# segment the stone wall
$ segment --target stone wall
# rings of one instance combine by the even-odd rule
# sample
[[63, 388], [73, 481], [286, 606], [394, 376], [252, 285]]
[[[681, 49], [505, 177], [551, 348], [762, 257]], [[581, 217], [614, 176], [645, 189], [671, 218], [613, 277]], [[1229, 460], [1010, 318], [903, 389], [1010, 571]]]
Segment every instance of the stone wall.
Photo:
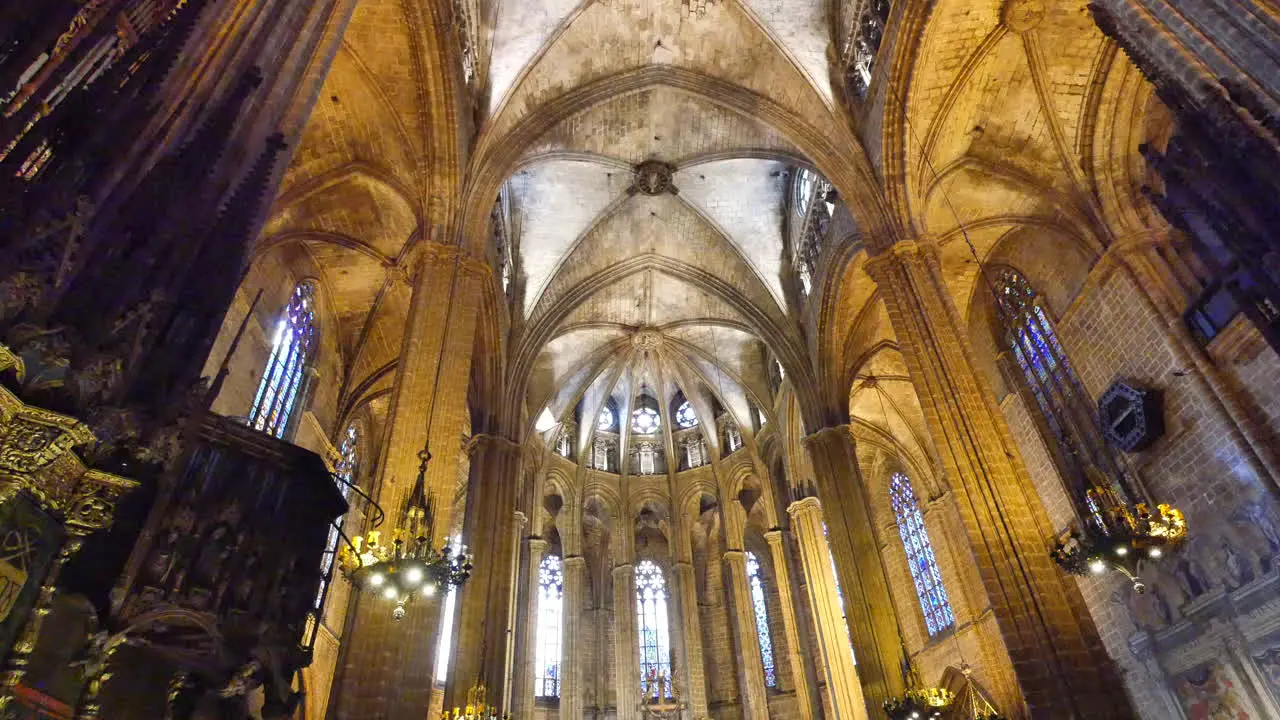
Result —
[[[1149, 590], [1140, 596], [1118, 575], [1081, 579], [1080, 586], [1109, 654], [1121, 669], [1133, 705], [1144, 718], [1199, 717], [1220, 707], [1240, 718], [1274, 717], [1280, 710], [1280, 692], [1272, 681], [1280, 651], [1280, 603], [1274, 602], [1280, 521], [1275, 482], [1240, 432], [1241, 423], [1252, 422], [1256, 437], [1276, 438], [1276, 394], [1280, 389], [1280, 358], [1257, 342], [1241, 341], [1241, 352], [1221, 351], [1210, 357], [1209, 373], [1220, 373], [1230, 401], [1246, 413], [1233, 416], [1178, 339], [1126, 267], [1105, 260], [1094, 267], [1083, 289], [1056, 323], [1060, 339], [1089, 395], [1096, 399], [1117, 378], [1162, 392], [1166, 432], [1149, 450], [1125, 456], [1155, 501], [1170, 503], [1186, 512], [1191, 538], [1178, 555], [1143, 573]], [[1021, 397], [1011, 394], [1003, 398], [1003, 410], [1054, 525], [1064, 530], [1074, 518], [1054, 465]], [[1247, 326], [1237, 329], [1246, 336], [1257, 332]]]

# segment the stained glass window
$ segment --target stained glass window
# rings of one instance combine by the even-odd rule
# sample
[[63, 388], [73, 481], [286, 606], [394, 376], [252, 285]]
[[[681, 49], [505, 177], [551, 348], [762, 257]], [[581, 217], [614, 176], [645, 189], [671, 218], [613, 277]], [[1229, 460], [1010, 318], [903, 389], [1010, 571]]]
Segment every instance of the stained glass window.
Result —
[[284, 309], [274, 332], [271, 356], [262, 377], [249, 417], [250, 426], [276, 437], [282, 437], [289, 427], [314, 342], [314, 284], [304, 281], [296, 286], [289, 304]]
[[777, 683], [766, 599], [758, 561], [754, 553], [746, 552], [746, 568], [756, 620], [758, 641], [764, 669], [765, 683], [767, 687], [776, 687]]
[[633, 414], [632, 419], [632, 430], [637, 433], [644, 434], [653, 434], [659, 429], [661, 422], [659, 414], [655, 409], [646, 406], [638, 408]]
[[851, 655], [856, 666], [856, 654], [854, 650], [847, 621], [847, 613], [845, 607], [845, 603], [833, 552], [831, 550], [829, 542], [828, 529], [824, 521], [823, 526], [824, 540], [828, 540], [827, 548], [835, 585], [835, 589], [841, 609], [842, 615], [842, 623], [849, 646]]
[[667, 679], [667, 693], [670, 698], [671, 662], [667, 604], [667, 591], [662, 570], [653, 561], [645, 560], [637, 564], [635, 572], [636, 585], [637, 623], [639, 638], [640, 666], [642, 689], [646, 682], [662, 677]]
[[901, 473], [894, 473], [891, 479], [890, 488], [890, 499], [896, 516], [899, 533], [905, 549], [908, 564], [930, 636], [934, 635], [954, 625], [953, 613], [914, 492], [907, 476]]
[[651, 475], [657, 473], [657, 465], [658, 449], [657, 444], [651, 441], [644, 441], [637, 444], [636, 457], [637, 464], [636, 471], [642, 475]]
[[[349, 497], [351, 489], [350, 485], [356, 478], [359, 444], [359, 434], [353, 423], [346, 429], [339, 451], [339, 457], [335, 469], [335, 475], [342, 481], [337, 483], [344, 499]], [[339, 516], [330, 528], [325, 553], [322, 557], [321, 575], [322, 579], [314, 607], [319, 611], [329, 582], [329, 578], [340, 540], [340, 531], [344, 518]]]
[[604, 431], [612, 431], [615, 426], [615, 416], [613, 410], [607, 406], [602, 408], [598, 416], [597, 423], [597, 429]]
[[551, 554], [542, 560], [539, 570], [539, 593], [537, 601], [537, 618], [535, 668], [535, 697], [559, 697], [561, 678], [561, 642], [563, 606], [563, 582], [562, 559]]
[[808, 169], [799, 169], [797, 175], [794, 187], [793, 205], [798, 216], [805, 215], [810, 205], [818, 179], [817, 174]]
[[689, 401], [685, 401], [677, 410], [676, 415], [676, 421], [679, 427], [684, 428], [692, 428], [698, 424], [698, 420], [695, 410]]
[[702, 466], [706, 461], [706, 455], [704, 442], [701, 437], [695, 437], [688, 440], [684, 445], [687, 467], [691, 469]]
[[[441, 615], [441, 626], [434, 671], [434, 679], [437, 684], [442, 684], [446, 681], [449, 665], [449, 659], [452, 649], [452, 634], [457, 605], [457, 586], [449, 585]], [[462, 544], [460, 535], [456, 535], [450, 539], [450, 546], [455, 554], [460, 551]]]
[[568, 458], [572, 457], [572, 441], [570, 428], [566, 427], [561, 430], [556, 442], [556, 453], [563, 457]]
[[1092, 398], [1081, 384], [1035, 291], [1023, 275], [1011, 268], [1003, 268], [997, 277], [995, 287], [1004, 345], [1016, 363], [1021, 380], [1018, 384], [1032, 399], [1043, 422], [1037, 425], [1060, 473], [1075, 494], [1078, 508], [1095, 516], [1087, 494], [1091, 488], [1128, 495], [1128, 473], [1103, 435]]
[[729, 422], [726, 423], [726, 445], [730, 453], [735, 451], [743, 446], [743, 439], [740, 431], [736, 424]]
[[597, 470], [606, 471], [610, 470], [609, 463], [609, 447], [604, 439], [598, 438], [593, 441], [592, 456], [592, 467]]

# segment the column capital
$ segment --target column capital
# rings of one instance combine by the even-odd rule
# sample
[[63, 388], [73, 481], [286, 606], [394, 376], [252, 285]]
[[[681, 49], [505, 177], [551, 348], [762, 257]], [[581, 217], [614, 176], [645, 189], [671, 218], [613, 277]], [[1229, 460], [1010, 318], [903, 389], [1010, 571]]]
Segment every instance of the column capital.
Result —
[[615, 579], [620, 575], [626, 577], [634, 573], [634, 565], [630, 563], [625, 563], [616, 565], [612, 568], [611, 572]]
[[794, 518], [806, 516], [822, 512], [822, 505], [819, 499], [814, 496], [808, 496], [795, 501], [788, 507], [788, 513]]
[[781, 528], [775, 528], [764, 533], [763, 535], [768, 545], [773, 546], [781, 545], [783, 538], [783, 532]]
[[468, 455], [473, 456], [480, 452], [497, 451], [502, 451], [518, 455], [522, 450], [522, 444], [503, 436], [486, 433], [478, 433], [468, 439], [465, 448]]
[[585, 567], [586, 559], [580, 555], [571, 555], [563, 558], [562, 561], [565, 568], [571, 567]]
[[803, 446], [808, 447], [815, 443], [828, 442], [834, 439], [840, 441], [847, 439], [852, 445], [853, 437], [850, 424], [840, 424], [819, 429], [809, 434], [803, 438], [801, 442]]
[[517, 532], [527, 524], [528, 520], [527, 516], [521, 511], [514, 511], [514, 520]]
[[745, 564], [746, 556], [745, 551], [737, 549], [731, 549], [724, 552], [722, 557], [727, 562], [741, 563]]
[[934, 238], [926, 236], [918, 238], [899, 241], [882, 251], [869, 258], [863, 267], [876, 283], [880, 283], [883, 278], [883, 273], [896, 264], [908, 260], [915, 260], [938, 257], [938, 244]]
[[530, 536], [527, 541], [530, 550], [531, 556], [536, 552], [540, 556], [544, 553], [549, 545], [549, 541], [536, 536]]
[[426, 239], [422, 239], [414, 246], [412, 258], [407, 264], [416, 280], [423, 280], [435, 270], [458, 267], [459, 272], [478, 277], [492, 274], [492, 268], [485, 262], [471, 255], [459, 247]]

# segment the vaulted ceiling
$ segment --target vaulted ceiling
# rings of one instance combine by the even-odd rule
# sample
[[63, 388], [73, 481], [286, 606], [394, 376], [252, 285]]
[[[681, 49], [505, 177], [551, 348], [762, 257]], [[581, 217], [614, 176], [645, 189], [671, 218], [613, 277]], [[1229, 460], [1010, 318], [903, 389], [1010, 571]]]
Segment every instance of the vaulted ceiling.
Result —
[[[662, 367], [683, 368], [685, 384], [707, 383], [718, 366], [743, 398], [764, 388], [765, 347], [791, 370], [808, 371], [810, 348], [788, 271], [789, 194], [798, 167], [817, 167], [833, 182], [852, 213], [848, 227], [879, 234], [896, 225], [951, 240], [962, 218], [981, 253], [1027, 223], [1055, 224], [1053, 237], [1087, 255], [1099, 246], [1091, 220], [1104, 214], [1095, 188], [1101, 112], [1110, 112], [1106, 93], [1116, 54], [1092, 25], [1081, 0], [938, 0], [913, 35], [882, 51], [881, 69], [893, 78], [889, 97], [852, 110], [837, 82], [863, 2], [844, 0], [360, 0], [285, 180], [257, 253], [280, 253], [319, 277], [336, 320], [346, 388], [374, 392], [390, 382], [409, 296], [405, 265], [413, 244], [434, 236], [441, 222], [477, 243], [498, 195], [505, 201], [506, 236], [516, 257], [507, 345], [508, 376], [523, 394], [529, 425], [544, 406], [561, 418], [610, 368], [635, 367], [635, 337], [650, 332], [662, 338]], [[837, 279], [828, 346], [844, 351], [874, 293], [855, 259]], [[649, 160], [670, 166], [672, 191], [638, 192], [636, 167]], [[462, 149], [455, 174], [445, 178], [432, 150], [450, 132]], [[472, 107], [446, 114], [437, 76], [451, 73]], [[949, 258], [959, 298], [972, 286], [972, 271], [952, 242]], [[440, 50], [460, 39], [466, 58]], [[457, 216], [438, 208], [465, 197]], [[857, 134], [874, 134], [868, 158]]]

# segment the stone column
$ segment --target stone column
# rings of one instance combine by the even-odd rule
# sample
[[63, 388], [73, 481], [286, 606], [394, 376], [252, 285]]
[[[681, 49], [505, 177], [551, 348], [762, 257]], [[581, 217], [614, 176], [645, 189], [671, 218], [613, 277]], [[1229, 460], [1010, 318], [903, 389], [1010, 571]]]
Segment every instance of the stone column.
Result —
[[563, 566], [563, 622], [561, 652], [562, 679], [559, 720], [579, 720], [583, 718], [584, 672], [581, 662], [581, 650], [588, 641], [583, 629], [582, 614], [586, 588], [585, 559], [581, 554], [564, 557]]
[[876, 717], [885, 699], [901, 694], [904, 688], [902, 647], [896, 616], [878, 546], [849, 427], [840, 425], [820, 430], [805, 438], [804, 443], [810, 455], [828, 532], [827, 539], [843, 595], [848, 631], [858, 655], [858, 669], [869, 712]]
[[[379, 463], [378, 502], [388, 516], [381, 530], [388, 531], [395, 525], [418, 473], [419, 454], [427, 440], [427, 420], [430, 415], [430, 448], [434, 457], [427, 470], [427, 489], [438, 498], [452, 498], [456, 489], [461, 432], [467, 417], [467, 394], [481, 278], [490, 270], [472, 258], [460, 257], [455, 249], [429, 242], [422, 246], [413, 279], [414, 287], [388, 415], [388, 426]], [[330, 699], [330, 714], [353, 720], [426, 716], [434, 680], [434, 652], [423, 649], [437, 647], [440, 603], [445, 593], [410, 606], [403, 622], [393, 622], [390, 607], [378, 597], [357, 592], [343, 638], [341, 658]], [[450, 523], [451, 504], [439, 501], [436, 505], [436, 545], [443, 545]], [[477, 573], [483, 574], [488, 561], [483, 559]]]
[[800, 720], [814, 720], [814, 711], [812, 689], [809, 685], [801, 652], [800, 637], [795, 604], [793, 599], [789, 564], [781, 530], [775, 529], [764, 534], [769, 546], [782, 616], [789, 664], [794, 685]]
[[465, 705], [466, 693], [475, 684], [482, 682], [486, 685], [488, 703], [500, 703], [509, 698], [508, 682], [508, 654], [510, 614], [516, 578], [517, 552], [514, 538], [516, 491], [520, 474], [521, 446], [506, 438], [484, 434], [473, 437], [471, 470], [463, 535], [475, 557], [476, 570], [469, 582], [463, 586], [458, 596], [459, 618], [457, 641], [453, 650], [452, 673], [446, 690], [445, 707]]
[[739, 659], [738, 667], [743, 716], [744, 720], [768, 720], [768, 705], [764, 682], [764, 672], [752, 600], [746, 570], [746, 555], [741, 549], [732, 549], [725, 552], [723, 557], [727, 573], [736, 651]]
[[944, 471], [956, 498], [980, 574], [1032, 718], [1130, 718], [1132, 714], [1075, 581], [1060, 570], [1047, 554], [1055, 535], [991, 390], [974, 365], [963, 321], [951, 300], [934, 243], [902, 242], [868, 262], [867, 269], [879, 286]]
[[788, 510], [800, 552], [824, 670], [835, 717], [853, 720], [867, 720], [868, 712], [853, 655], [832, 561], [832, 556], [825, 536], [822, 507], [817, 497], [807, 497], [792, 503]]
[[629, 562], [615, 566], [612, 572], [613, 585], [614, 623], [615, 681], [617, 697], [617, 720], [635, 720], [641, 691], [639, 674], [638, 639], [636, 624], [635, 589], [635, 567]]
[[708, 708], [705, 667], [696, 579], [692, 562], [687, 559], [681, 559], [675, 564], [674, 585], [679, 599], [681, 624], [680, 630], [684, 639], [687, 674], [687, 700], [691, 717], [697, 720], [708, 717]]
[[735, 499], [723, 504], [724, 534], [727, 549], [723, 556], [730, 599], [731, 624], [738, 654], [738, 674], [743, 720], [768, 720], [767, 698], [764, 683], [764, 672], [749, 582], [747, 577], [744, 544], [746, 513], [741, 503]]
[[518, 625], [522, 633], [521, 644], [522, 657], [519, 664], [520, 681], [516, 683], [519, 694], [514, 701], [517, 717], [527, 720], [533, 718], [535, 709], [536, 681], [537, 631], [539, 616], [540, 587], [539, 582], [540, 568], [548, 543], [539, 537], [530, 537], [527, 541], [527, 557], [525, 583], [526, 601], [523, 610], [524, 621], [522, 626]]

